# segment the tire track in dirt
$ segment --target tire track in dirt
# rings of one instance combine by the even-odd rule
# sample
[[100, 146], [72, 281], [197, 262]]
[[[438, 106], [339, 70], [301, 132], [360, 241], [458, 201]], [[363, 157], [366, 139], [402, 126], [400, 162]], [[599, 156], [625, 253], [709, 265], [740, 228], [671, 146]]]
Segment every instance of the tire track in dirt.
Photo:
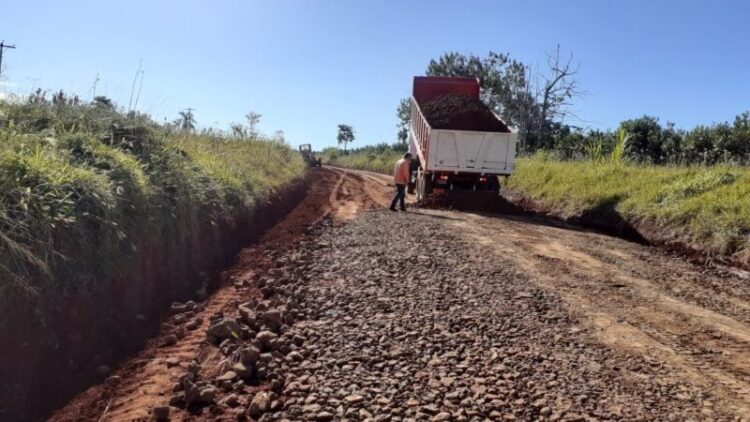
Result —
[[[330, 167], [325, 168], [339, 173], [340, 177], [330, 199], [331, 208], [335, 210], [333, 214], [339, 219], [348, 220], [355, 217], [358, 212], [366, 209], [387, 207], [390, 203], [395, 186], [390, 176], [374, 173]], [[415, 200], [414, 196], [407, 196], [406, 200], [407, 204], [414, 204]]]
[[704, 402], [704, 413], [708, 418], [718, 406], [726, 405], [739, 415], [750, 415], [750, 289], [742, 273], [719, 268], [713, 270], [696, 266], [648, 247], [558, 224], [551, 225], [543, 219], [527, 217], [498, 218], [468, 214], [450, 214], [458, 230], [496, 253], [523, 266], [539, 285], [557, 293], [567, 302], [572, 311], [586, 320], [593, 336], [610, 346], [653, 358], [678, 368], [675, 378], [714, 391], [723, 403]]

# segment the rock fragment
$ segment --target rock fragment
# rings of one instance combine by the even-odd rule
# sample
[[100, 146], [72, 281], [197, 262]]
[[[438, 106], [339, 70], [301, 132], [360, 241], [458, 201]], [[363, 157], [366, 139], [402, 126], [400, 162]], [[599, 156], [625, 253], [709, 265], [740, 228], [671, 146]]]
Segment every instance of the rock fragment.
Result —
[[260, 416], [266, 412], [270, 409], [271, 402], [269, 394], [262, 391], [255, 394], [248, 407], [248, 412], [252, 417], [256, 418]]

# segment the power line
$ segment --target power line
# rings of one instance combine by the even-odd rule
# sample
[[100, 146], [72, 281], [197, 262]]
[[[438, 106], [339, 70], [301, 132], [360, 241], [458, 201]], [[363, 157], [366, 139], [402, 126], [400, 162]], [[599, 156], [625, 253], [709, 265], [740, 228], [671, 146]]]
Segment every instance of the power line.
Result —
[[16, 49], [15, 45], [13, 45], [5, 44], [3, 39], [3, 41], [0, 41], [0, 76], [2, 73], [2, 58], [4, 49]]

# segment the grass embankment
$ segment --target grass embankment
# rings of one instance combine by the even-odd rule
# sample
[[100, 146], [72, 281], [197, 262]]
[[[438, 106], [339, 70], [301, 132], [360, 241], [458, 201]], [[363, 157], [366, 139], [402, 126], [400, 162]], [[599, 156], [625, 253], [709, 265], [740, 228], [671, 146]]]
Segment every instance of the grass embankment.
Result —
[[140, 348], [140, 343], [157, 330], [162, 312], [174, 300], [187, 300], [207, 291], [216, 279], [210, 275], [226, 266], [239, 248], [260, 235], [263, 229], [291, 207], [300, 190], [294, 181], [301, 179], [306, 168], [299, 154], [276, 142], [261, 139], [239, 140], [209, 130], [202, 135], [178, 133], [169, 125], [158, 125], [146, 116], [120, 114], [107, 100], [85, 105], [57, 94], [51, 102], [38, 93], [22, 104], [0, 102], [0, 339], [0, 370], [6, 382], [0, 385], [0, 397], [7, 406], [0, 408], [0, 420], [37, 420], [76, 392], [99, 379], [124, 356]]
[[328, 165], [370, 171], [387, 174], [392, 174], [396, 161], [403, 156], [403, 152], [395, 151], [391, 149], [377, 150], [364, 149], [344, 155], [335, 150], [323, 150], [322, 163]]
[[27, 300], [79, 289], [101, 289], [114, 278], [128, 276], [133, 270], [129, 267], [139, 253], [156, 249], [172, 251], [173, 265], [180, 266], [179, 241], [195, 234], [195, 228], [207, 222], [214, 226], [229, 225], [251, 212], [274, 191], [302, 176], [305, 168], [299, 156], [284, 146], [263, 140], [239, 141], [216, 136], [174, 134], [143, 116], [123, 116], [107, 103], [81, 104], [68, 100], [48, 101], [38, 96], [23, 104], [0, 103], [0, 311], [11, 305], [28, 306]]
[[649, 240], [684, 243], [696, 250], [712, 255], [732, 256], [744, 264], [750, 264], [750, 169], [731, 166], [701, 166], [689, 167], [632, 165], [606, 161], [597, 164], [590, 161], [564, 162], [549, 160], [542, 154], [518, 160], [515, 173], [510, 179], [507, 188], [537, 202], [545, 208], [563, 216], [576, 216], [587, 215], [605, 217], [613, 212], [640, 231], [654, 231], [643, 235]]

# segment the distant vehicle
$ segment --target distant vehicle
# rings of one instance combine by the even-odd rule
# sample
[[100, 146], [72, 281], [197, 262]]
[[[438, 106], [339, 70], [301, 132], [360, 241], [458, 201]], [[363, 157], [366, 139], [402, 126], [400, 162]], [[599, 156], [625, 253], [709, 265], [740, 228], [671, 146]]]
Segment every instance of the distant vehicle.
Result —
[[[414, 77], [413, 86], [411, 121], [409, 131], [410, 152], [419, 159], [414, 176], [418, 201], [439, 190], [473, 190], [499, 193], [500, 187], [499, 176], [508, 177], [514, 171], [517, 143], [517, 133], [485, 105], [479, 99], [480, 88], [478, 79], [459, 77]], [[455, 107], [467, 107], [465, 111]], [[427, 116], [423, 110], [431, 112]]]
[[303, 158], [309, 167], [321, 167], [321, 158], [319, 157], [316, 158], [313, 152], [310, 144], [303, 144], [299, 146], [299, 150]]

